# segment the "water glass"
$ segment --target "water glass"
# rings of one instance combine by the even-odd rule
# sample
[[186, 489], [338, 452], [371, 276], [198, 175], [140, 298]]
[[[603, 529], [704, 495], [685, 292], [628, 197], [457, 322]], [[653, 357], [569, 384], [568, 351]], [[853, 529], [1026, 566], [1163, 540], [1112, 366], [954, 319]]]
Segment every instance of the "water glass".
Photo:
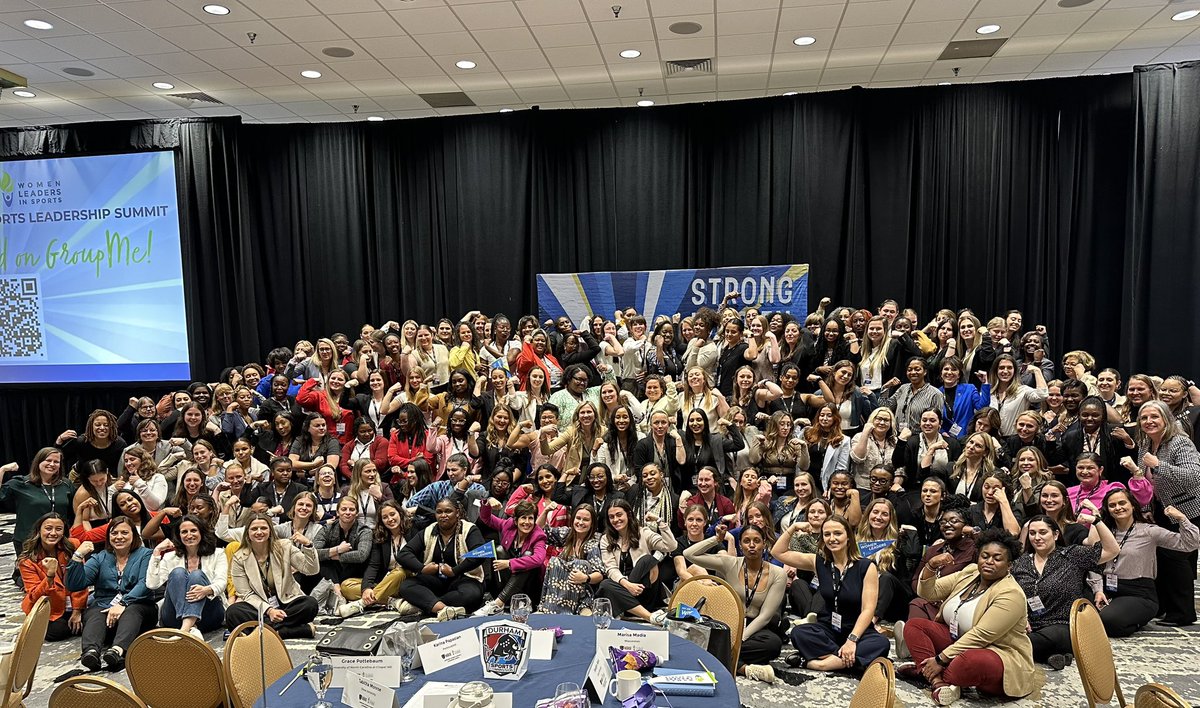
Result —
[[612, 610], [611, 601], [607, 598], [598, 598], [593, 601], [593, 612], [592, 616], [594, 624], [597, 629], [608, 629], [612, 620]]
[[311, 708], [333, 708], [332, 704], [323, 699], [332, 679], [333, 667], [330, 655], [320, 653], [316, 653], [309, 658], [307, 667], [304, 672], [306, 677], [316, 696], [317, 700]]
[[401, 684], [411, 683], [415, 678], [412, 669], [420, 642], [420, 635], [417, 623], [405, 623], [400, 626], [396, 636], [399, 655], [401, 659], [402, 671], [400, 679]]
[[513, 596], [510, 602], [511, 613], [514, 621], [527, 624], [532, 610], [532, 605], [530, 597], [525, 594], [518, 594]]

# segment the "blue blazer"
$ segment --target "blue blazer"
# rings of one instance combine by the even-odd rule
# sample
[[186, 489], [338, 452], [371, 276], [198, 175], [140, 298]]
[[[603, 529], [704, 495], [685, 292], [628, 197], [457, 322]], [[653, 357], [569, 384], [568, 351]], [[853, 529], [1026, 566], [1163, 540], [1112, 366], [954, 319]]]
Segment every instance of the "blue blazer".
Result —
[[83, 562], [72, 559], [66, 570], [66, 585], [69, 591], [74, 592], [94, 586], [89, 595], [89, 607], [110, 608], [119, 591], [122, 597], [121, 604], [153, 603], [154, 599], [146, 584], [147, 569], [152, 552], [149, 548], [142, 547], [131, 552], [124, 571], [119, 581], [115, 556], [106, 550], [99, 551]]
[[[969, 425], [976, 412], [990, 404], [990, 384], [983, 384], [980, 390], [970, 383], [960, 383], [957, 388], [952, 411], [944, 404], [942, 413], [943, 417], [942, 432], [953, 436], [960, 440], [966, 437], [970, 432]], [[956, 433], [951, 433], [951, 428], [957, 424], [959, 429]], [[945, 397], [945, 387], [939, 389]]]

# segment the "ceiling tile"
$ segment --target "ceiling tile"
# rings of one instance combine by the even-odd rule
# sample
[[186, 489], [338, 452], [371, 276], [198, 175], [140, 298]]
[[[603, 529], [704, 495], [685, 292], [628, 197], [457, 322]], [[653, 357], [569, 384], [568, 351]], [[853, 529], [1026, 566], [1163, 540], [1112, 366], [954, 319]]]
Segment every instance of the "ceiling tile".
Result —
[[311, 93], [319, 98], [327, 100], [361, 97], [361, 92], [352, 84], [346, 83], [339, 81], [332, 81], [313, 85], [308, 87]]
[[73, 102], [78, 106], [101, 113], [108, 113], [118, 111], [125, 111], [130, 110], [131, 106], [113, 98], [94, 98], [92, 99], [78, 99]]
[[373, 97], [406, 95], [412, 92], [401, 81], [393, 77], [382, 79], [356, 81], [354, 85], [365, 94]]
[[719, 92], [735, 90], [755, 90], [764, 91], [767, 86], [767, 76], [764, 74], [719, 74], [717, 78], [717, 86]]
[[743, 9], [747, 10], [770, 9], [774, 9], [780, 6], [780, 0], [717, 0], [716, 7], [717, 12], [733, 12]]
[[742, 34], [772, 32], [776, 31], [780, 14], [778, 10], [740, 10], [736, 12], [723, 12], [716, 15], [716, 30], [722, 34]]
[[927, 62], [880, 65], [876, 70], [872, 78], [872, 82], [885, 81], [915, 81], [924, 78], [930, 68], [931, 64]]
[[5, 52], [18, 58], [23, 62], [36, 63], [66, 61], [75, 58], [70, 54], [58, 48], [39, 40], [20, 40], [16, 41], [7, 41], [2, 45]]
[[574, 84], [597, 83], [612, 80], [607, 66], [598, 65], [594, 66], [562, 67], [554, 70], [562, 84]]
[[730, 74], [761, 74], [764, 80], [764, 87], [767, 74], [770, 70], [773, 58], [769, 55], [759, 55], [757, 56], [740, 56], [720, 58], [716, 64], [718, 77]]
[[98, 4], [84, 6], [55, 9], [54, 14], [91, 33], [97, 33], [115, 31], [125, 31], [139, 28], [139, 24], [122, 14], [104, 5]]
[[1102, 9], [1095, 13], [1092, 18], [1082, 25], [1081, 31], [1088, 32], [1116, 30], [1132, 30], [1137, 29], [1148, 20], [1154, 16], [1158, 9], [1154, 7], [1143, 7], [1141, 8], [1113, 9]]
[[432, 59], [426, 56], [419, 57], [407, 57], [385, 58], [380, 60], [395, 76], [403, 81], [410, 77], [437, 75], [444, 75], [442, 68]]
[[376, 59], [385, 59], [411, 57], [422, 57], [427, 55], [423, 49], [411, 37], [391, 37], [386, 39], [374, 38], [365, 38], [357, 39], [357, 43], [361, 46]]
[[393, 96], [376, 98], [375, 101], [383, 108], [390, 111], [411, 109], [428, 108], [428, 104], [422, 99], [415, 95], [409, 95], [407, 96]]
[[1104, 56], [1104, 52], [1076, 52], [1074, 53], [1060, 53], [1049, 56], [1036, 68], [1040, 71], [1082, 71], [1087, 69]]
[[39, 83], [39, 89], [44, 92], [47, 92], [55, 96], [69, 100], [73, 100], [77, 98], [95, 98], [103, 96], [99, 92], [80, 82], [72, 81], [60, 81], [49, 83]]
[[379, 9], [378, 3], [373, 0], [308, 0], [320, 11], [327, 15], [333, 15], [351, 13], [359, 13], [368, 12]]
[[880, 47], [849, 49], [835, 49], [831, 51], [826, 63], [826, 67], [851, 67], [874, 66], [879, 64], [886, 51], [886, 47]]
[[1018, 15], [1028, 15], [1034, 13], [1046, 0], [979, 0], [971, 14], [972, 18], [987, 20], [992, 17], [998, 17]]
[[1024, 56], [993, 57], [984, 67], [983, 73], [996, 74], [1028, 73], [1038, 69], [1039, 65], [1043, 63], [1044, 56], [1034, 55]]
[[490, 52], [489, 56], [496, 67], [502, 71], [517, 70], [549, 69], [550, 66], [541, 50], [512, 50], [500, 52]]
[[266, 19], [286, 18], [313, 15], [318, 15], [319, 11], [315, 7], [305, 0], [240, 0], [243, 4], [255, 14]]
[[467, 72], [453, 75], [453, 81], [465, 92], [493, 90], [499, 90], [509, 88], [509, 84], [502, 74], [495, 72], [484, 73]]
[[667, 16], [713, 14], [716, 10], [715, 0], [650, 0], [650, 11], [656, 16]]
[[179, 75], [178, 78], [202, 91], [239, 88], [242, 84], [225, 73], [217, 71], [199, 72]]
[[272, 25], [281, 32], [296, 42], [310, 42], [335, 41], [347, 38], [344, 32], [328, 19], [322, 16], [283, 18], [272, 21]]
[[525, 27], [525, 21], [513, 3], [506, 1], [454, 6], [453, 11], [461, 22], [469, 29], [476, 30], [517, 27]]
[[[294, 81], [281, 73], [273, 67], [267, 66], [260, 67], [229, 69], [225, 72], [249, 88], [257, 89], [265, 87], [295, 86]], [[280, 100], [275, 97], [270, 97], [274, 100]]]
[[339, 62], [336, 67], [338, 74], [343, 78], [349, 81], [356, 82], [364, 80], [386, 79], [392, 76], [391, 72], [378, 61], [371, 59], [366, 60]]
[[874, 72], [874, 67], [842, 67], [838, 68], [828, 68], [822, 73], [821, 84], [862, 84], [869, 83]]
[[587, 18], [578, 2], [574, 2], [559, 0], [522, 0], [516, 5], [528, 25], [553, 25], [586, 22]]
[[[527, 27], [478, 30], [472, 33], [476, 42], [486, 51], [500, 51], [522, 49], [536, 49], [539, 45], [534, 36]], [[589, 31], [588, 44], [594, 44]]]
[[885, 25], [895, 26], [903, 21], [911, 6], [911, 0], [885, 0], [883, 1], [853, 2], [845, 6], [845, 14], [840, 26], [847, 27]]
[[1016, 32], [1014, 36], [1068, 35], [1075, 31], [1095, 13], [1089, 12], [1063, 12], [1051, 14], [1039, 14], [1031, 16]]
[[772, 64], [772, 71], [791, 71], [815, 69], [823, 68], [828, 56], [828, 51], [814, 51], [789, 55], [776, 54]]
[[544, 50], [545, 56], [553, 67], [562, 67], [585, 66], [602, 64], [604, 61], [598, 48], [591, 45], [590, 47], [550, 48]]
[[[215, 23], [210, 26], [212, 30], [220, 34], [239, 46], [257, 46], [292, 44], [293, 40], [268, 23], [260, 20], [223, 23]], [[250, 42], [250, 34], [254, 34], [254, 41]]]
[[98, 79], [89, 81], [89, 85], [106, 96], [111, 97], [121, 97], [145, 94], [147, 91], [145, 87], [131, 82], [119, 79]]
[[614, 86], [610, 83], [597, 83], [595, 84], [578, 84], [565, 86], [566, 93], [573, 100], [582, 100], [604, 98], [616, 98], [617, 95]]
[[889, 25], [882, 26], [843, 27], [839, 30], [833, 45], [834, 49], [849, 49], [873, 47], [881, 47], [886, 48], [891, 42], [896, 31], [896, 27]]
[[838, 27], [846, 8], [845, 4], [829, 4], [809, 7], [797, 7], [783, 8], [780, 13], [779, 26], [779, 31], [792, 30], [806, 31], [817, 29], [834, 29]]
[[1149, 63], [1162, 51], [1158, 49], [1138, 49], [1134, 50], [1112, 50], [1094, 64], [1095, 68], [1123, 68]]
[[687, 94], [716, 91], [717, 78], [714, 74], [707, 76], [686, 76], [669, 78], [665, 82], [668, 93], [673, 94]]
[[274, 101], [281, 102], [308, 100], [313, 99], [313, 94], [303, 87], [288, 83], [288, 85], [264, 86], [257, 86], [253, 87], [262, 95]]
[[275, 66], [299, 64], [318, 61], [314, 55], [302, 47], [293, 44], [273, 45], [260, 45], [256, 44], [245, 49], [264, 64]]
[[172, 27], [156, 30], [157, 34], [177, 47], [189, 51], [226, 48], [234, 46], [232, 41], [209, 27], [203, 26], [193, 26], [191, 27]]
[[771, 51], [775, 43], [776, 37], [773, 33], [759, 33], [761, 34], [721, 35], [717, 38], [717, 56], [731, 56], [761, 54], [765, 51]]
[[1076, 33], [1062, 41], [1058, 48], [1059, 51], [1066, 52], [1106, 51], [1114, 48], [1130, 34], [1128, 31], [1111, 31], [1107, 32]]
[[554, 71], [547, 69], [539, 69], [535, 70], [527, 70], [505, 71], [504, 74], [513, 88], [520, 88], [534, 86], [558, 85], [560, 83], [558, 78]]
[[412, 35], [443, 32], [460, 31], [465, 28], [452, 11], [446, 7], [431, 7], [429, 8], [415, 8], [396, 11], [390, 13], [405, 31]]
[[43, 40], [48, 44], [67, 53], [72, 56], [82, 59], [89, 59], [124, 56], [128, 54], [125, 51], [91, 35], [79, 35], [67, 37], [51, 37]]
[[770, 77], [769, 88], [796, 88], [804, 86], [814, 86], [818, 84], [820, 78], [821, 70], [810, 70], [806, 71], [773, 71]]
[[1196, 57], [1200, 57], [1200, 45], [1182, 45], [1170, 49], [1155, 57], [1154, 62], [1159, 63], [1171, 63], [1194, 60]]
[[[606, 22], [593, 23], [592, 29], [598, 42], [602, 44], [619, 43], [630, 41], [655, 40], [655, 34], [654, 25], [647, 19], [635, 19]], [[678, 36], [667, 32], [666, 32], [665, 36], [672, 37]], [[711, 27], [709, 32], [711, 36]]]
[[221, 49], [209, 49], [194, 51], [195, 55], [212, 66], [220, 70], [247, 68], [263, 66], [264, 62], [254, 55], [238, 47], [229, 47]]
[[948, 42], [960, 28], [962, 22], [952, 21], [940, 21], [936, 22], [905, 22], [898, 30], [892, 44], [922, 44], [936, 42]]
[[614, 85], [619, 96], [633, 98], [641, 96], [652, 98], [656, 96], [665, 96], [667, 93], [663, 80], [659, 79], [645, 79], [634, 81], [615, 81]]
[[[577, 46], [595, 43], [596, 39], [590, 26], [585, 23], [536, 26], [531, 28], [538, 42], [542, 47]], [[641, 41], [653, 41], [653, 37]]]
[[404, 33], [399, 24], [387, 12], [364, 12], [360, 13], [330, 15], [330, 20], [347, 35], [356, 39], [368, 37], [386, 37]]
[[197, 19], [174, 5], [158, 0], [140, 0], [136, 2], [124, 2], [114, 6], [115, 10], [136, 23], [148, 28], [156, 28], [197, 24]]
[[914, 0], [905, 22], [928, 22], [950, 20], [955, 20], [961, 23], [971, 12], [976, 4], [977, 0]]
[[638, 82], [657, 81], [663, 79], [663, 70], [658, 63], [649, 64], [645, 63], [637, 65], [629, 65], [609, 66], [608, 71], [614, 83], [629, 82]]
[[213, 69], [211, 65], [186, 52], [175, 52], [173, 53], [146, 55], [140, 57], [152, 66], [169, 75], [205, 71]]
[[446, 33], [428, 34], [422, 34], [414, 38], [418, 43], [429, 55], [440, 55], [461, 54], [467, 58], [474, 58], [465, 55], [477, 54], [482, 51], [479, 45], [468, 31], [459, 31]]
[[138, 58], [132, 57], [121, 57], [117, 58], [102, 58], [91, 60], [91, 64], [98, 67], [115, 76], [122, 78], [141, 78], [161, 75], [161, 71]]
[[672, 60], [706, 58], [713, 57], [715, 53], [715, 40], [711, 38], [693, 38], [689, 39], [680, 39], [664, 40], [659, 42], [660, 59], [665, 60]]
[[1115, 48], [1120, 50], [1131, 49], [1158, 48], [1163, 49], [1171, 46], [1188, 35], [1190, 28], [1184, 27], [1171, 27], [1159, 29], [1147, 29], [1137, 30], [1133, 32]]
[[[623, 0], [619, 4], [621, 8], [619, 15], [619, 20], [646, 18], [650, 17], [647, 0]], [[613, 20], [614, 14], [609, 3], [605, 2], [583, 2], [584, 7], [590, 21], [596, 23]]]

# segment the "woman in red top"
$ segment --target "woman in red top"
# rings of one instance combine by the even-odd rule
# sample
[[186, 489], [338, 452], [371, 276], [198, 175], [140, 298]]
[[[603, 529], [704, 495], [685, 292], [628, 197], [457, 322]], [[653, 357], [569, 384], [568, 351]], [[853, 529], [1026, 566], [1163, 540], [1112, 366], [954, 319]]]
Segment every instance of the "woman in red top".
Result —
[[27, 615], [42, 596], [50, 599], [50, 618], [45, 637], [46, 641], [59, 641], [80, 633], [82, 629], [83, 612], [87, 604], [88, 593], [86, 589], [76, 592], [69, 592], [65, 585], [65, 572], [76, 544], [67, 537], [65, 520], [59, 514], [51, 512], [38, 519], [34, 526], [35, 533], [24, 543], [19, 562], [19, 568], [26, 592], [22, 602], [22, 611]]
[[326, 420], [328, 434], [337, 438], [339, 445], [345, 445], [354, 439], [354, 412], [347, 407], [342, 407], [340, 402], [346, 387], [347, 375], [340, 369], [336, 369], [327, 376], [323, 385], [319, 379], [309, 379], [304, 382], [296, 396], [297, 403], [306, 410], [317, 412]]
[[388, 462], [389, 442], [387, 438], [381, 435], [377, 435], [377, 430], [373, 421], [365, 415], [358, 418], [354, 425], [355, 435], [354, 439], [343, 446], [339, 462], [339, 470], [344, 479], [350, 479], [352, 466], [354, 462], [361, 458], [365, 457], [373, 461], [379, 470], [388, 470]]
[[542, 369], [546, 377], [547, 386], [552, 390], [556, 390], [562, 386], [562, 377], [564, 368], [550, 351], [548, 338], [545, 332], [541, 330], [536, 330], [530, 335], [524, 338], [521, 352], [517, 356], [514, 363], [514, 367], [520, 379], [522, 389], [526, 388], [528, 372], [536, 367]]
[[388, 447], [388, 461], [391, 485], [396, 485], [411, 462], [417, 459], [424, 459], [431, 468], [434, 463], [434, 455], [432, 450], [433, 438], [431, 430], [426, 427], [424, 415], [415, 403], [408, 402], [402, 405], [396, 415], [395, 427], [392, 433]]

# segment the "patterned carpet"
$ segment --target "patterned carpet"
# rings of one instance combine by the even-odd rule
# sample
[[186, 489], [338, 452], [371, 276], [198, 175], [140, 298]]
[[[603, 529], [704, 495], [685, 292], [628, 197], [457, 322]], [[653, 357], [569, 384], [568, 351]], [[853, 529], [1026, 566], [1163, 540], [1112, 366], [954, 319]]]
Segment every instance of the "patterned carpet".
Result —
[[[1195, 705], [1200, 703], [1200, 673], [1196, 670], [1200, 647], [1200, 627], [1168, 628], [1153, 625], [1133, 638], [1112, 640], [1120, 682], [1130, 706], [1137, 687], [1152, 680], [1170, 686]], [[770, 706], [823, 706], [829, 708], [848, 705], [857, 683], [855, 678], [787, 668], [782, 662], [777, 662], [777, 672], [781, 678], [773, 686], [739, 678], [738, 687], [743, 706], [758, 708]], [[1062, 708], [1085, 705], [1078, 673], [1074, 666], [1060, 672], [1046, 670], [1046, 682], [1040, 696], [1007, 703], [967, 693], [956, 705], [964, 708], [1003, 705], [1019, 708]], [[48, 705], [54, 678], [78, 668], [79, 645], [77, 639], [45, 645], [34, 681], [33, 691], [24, 703], [31, 708], [41, 708]], [[11, 544], [6, 544], [0, 551], [0, 567], [4, 580], [0, 585], [0, 640], [14, 640], [23, 618], [20, 607], [21, 595], [7, 578], [11, 572], [13, 560]], [[932, 704], [928, 691], [901, 681], [896, 692], [903, 703], [910, 708]], [[294, 659], [303, 661], [314, 645], [313, 641], [291, 640], [288, 644]], [[220, 655], [223, 645], [222, 632], [208, 634], [208, 641]], [[12, 515], [2, 515], [0, 519], [0, 531], [12, 532]], [[128, 686], [125, 673], [102, 673]], [[373, 614], [367, 623], [377, 621], [379, 617]], [[363, 622], [360, 617], [347, 623]]]

